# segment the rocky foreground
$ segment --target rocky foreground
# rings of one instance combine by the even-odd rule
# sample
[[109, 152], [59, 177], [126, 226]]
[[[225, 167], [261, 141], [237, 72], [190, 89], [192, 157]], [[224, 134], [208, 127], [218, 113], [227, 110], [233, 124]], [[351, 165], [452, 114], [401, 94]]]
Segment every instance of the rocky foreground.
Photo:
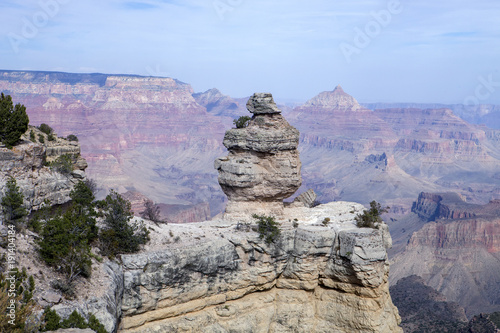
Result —
[[[390, 298], [388, 286], [388, 265], [386, 247], [390, 245], [390, 237], [386, 229], [357, 228], [353, 222], [355, 215], [364, 208], [357, 203], [336, 202], [312, 208], [300, 207], [286, 208], [282, 218], [282, 235], [276, 243], [266, 244], [248, 224], [221, 219], [182, 226], [162, 226], [171, 229], [173, 234], [182, 236], [179, 241], [164, 245], [172, 240], [165, 231], [157, 233], [163, 248], [139, 254], [122, 256], [124, 283], [120, 332], [360, 332], [398, 332], [399, 315]], [[328, 217], [331, 222], [325, 227], [321, 222]], [[294, 228], [292, 217], [298, 221], [298, 227]]]

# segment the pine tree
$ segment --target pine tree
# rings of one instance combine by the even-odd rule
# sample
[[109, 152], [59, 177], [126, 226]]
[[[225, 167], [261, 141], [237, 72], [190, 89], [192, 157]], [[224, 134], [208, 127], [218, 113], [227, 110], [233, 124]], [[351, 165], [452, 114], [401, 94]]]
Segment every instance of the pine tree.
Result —
[[27, 214], [26, 208], [23, 205], [23, 196], [18, 186], [15, 178], [10, 178], [7, 182], [6, 187], [6, 191], [1, 203], [4, 216], [7, 223], [12, 224], [19, 228], [24, 220], [24, 218]]
[[89, 275], [91, 262], [90, 257], [90, 242], [95, 236], [95, 220], [89, 218], [83, 214], [80, 214], [73, 209], [69, 209], [64, 215], [54, 217], [47, 222], [41, 234], [41, 238], [38, 242], [40, 255], [48, 265], [58, 268], [59, 271], [64, 274], [67, 280], [67, 284], [71, 285], [75, 278], [81, 275], [85, 276]]
[[130, 202], [112, 189], [109, 194], [105, 199], [99, 203], [104, 212], [104, 227], [99, 236], [101, 251], [106, 255], [112, 257], [120, 253], [131, 253], [136, 252], [140, 249], [140, 245], [145, 244], [149, 241], [149, 232], [144, 225], [136, 223], [131, 223], [133, 215]]
[[0, 139], [8, 148], [12, 148], [19, 140], [22, 135], [28, 130], [29, 118], [26, 112], [25, 106], [20, 104], [13, 105], [12, 99], [10, 95], [5, 96], [2, 92], [0, 98]]

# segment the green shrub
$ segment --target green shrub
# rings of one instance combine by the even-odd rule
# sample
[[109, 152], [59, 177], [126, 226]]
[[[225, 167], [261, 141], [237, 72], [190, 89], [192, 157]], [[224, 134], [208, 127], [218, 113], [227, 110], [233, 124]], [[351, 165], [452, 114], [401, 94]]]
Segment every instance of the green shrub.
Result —
[[55, 170], [63, 174], [68, 175], [73, 171], [73, 162], [71, 156], [67, 154], [64, 154], [60, 156], [49, 165]]
[[48, 307], [46, 307], [43, 314], [43, 323], [41, 329], [42, 332], [47, 331], [55, 331], [62, 327], [60, 323], [61, 319], [60, 317], [55, 310], [52, 310]]
[[1, 203], [5, 221], [8, 224], [14, 225], [18, 230], [21, 228], [25, 220], [26, 214], [27, 216], [27, 211], [23, 204], [23, 200], [24, 198], [18, 186], [15, 178], [11, 178], [7, 181], [5, 194], [3, 197]]
[[8, 148], [12, 148], [20, 139], [23, 134], [28, 130], [29, 118], [26, 112], [25, 106], [20, 104], [13, 105], [12, 99], [10, 95], [5, 96], [2, 92], [0, 98], [0, 139]]
[[331, 219], [327, 217], [328, 218], [325, 218], [322, 222], [322, 223], [324, 226], [328, 226], [331, 220]]
[[281, 231], [279, 227], [279, 223], [275, 221], [274, 217], [270, 216], [260, 215], [254, 214], [251, 216], [257, 220], [259, 238], [264, 239], [267, 244], [274, 242], [280, 237]]
[[71, 134], [67, 136], [67, 140], [72, 141], [77, 141], [78, 143], [78, 139], [76, 135]]
[[39, 133], [38, 138], [39, 142], [41, 143], [45, 143], [45, 139], [44, 135], [40, 134]]
[[70, 328], [76, 328], [83, 329], [88, 328], [88, 325], [83, 317], [75, 310], [74, 310], [67, 319], [63, 320], [61, 324], [61, 327], [65, 329]]
[[47, 307], [44, 311], [44, 323], [42, 326], [41, 331], [55, 331], [59, 329], [77, 328], [82, 329], [90, 328], [91, 329], [98, 333], [107, 333], [104, 327], [99, 321], [92, 313], [90, 316], [88, 322], [79, 314], [76, 310], [72, 312], [68, 318], [62, 321], [59, 315], [53, 310]]
[[30, 141], [35, 142], [36, 142], [36, 138], [35, 133], [32, 129], [30, 132]]
[[41, 257], [48, 265], [53, 267], [65, 275], [67, 284], [71, 285], [78, 276], [88, 277], [91, 265], [90, 254], [90, 244], [96, 236], [96, 232], [95, 219], [91, 216], [86, 215], [71, 207], [63, 215], [59, 215], [47, 221], [41, 234], [41, 238], [38, 242], [38, 251]]
[[104, 228], [100, 231], [99, 239], [101, 252], [108, 257], [113, 257], [120, 253], [133, 253], [139, 250], [141, 245], [146, 244], [149, 240], [149, 232], [146, 228], [143, 223], [130, 223], [133, 216], [130, 202], [112, 189], [105, 199], [97, 204], [103, 210], [103, 216]]
[[42, 123], [38, 128], [39, 130], [48, 135], [49, 135], [53, 133], [53, 129], [48, 125], [44, 123]]
[[68, 281], [54, 280], [52, 281], [51, 281], [50, 285], [53, 289], [58, 290], [67, 298], [71, 299], [75, 298], [76, 295], [75, 290], [73, 283], [69, 283]]
[[235, 124], [236, 128], [243, 128], [247, 127], [249, 122], [251, 119], [251, 117], [247, 116], [242, 116], [237, 119], [234, 119], [233, 122]]
[[81, 209], [87, 208], [92, 210], [93, 206], [93, 202], [95, 198], [93, 192], [88, 183], [83, 181], [79, 180], [70, 193], [70, 197], [74, 205], [76, 205]]
[[376, 223], [382, 222], [380, 215], [389, 211], [389, 207], [382, 208], [380, 204], [373, 200], [370, 204], [370, 210], [364, 210], [363, 214], [358, 214], [355, 219], [357, 226], [361, 228], [365, 227], [370, 228], [376, 228]]
[[55, 136], [51, 133], [47, 136], [48, 141], [54, 141], [56, 140]]
[[489, 319], [496, 325], [497, 329], [500, 329], [500, 312], [495, 312], [488, 315]]
[[43, 222], [48, 220], [50, 217], [51, 209], [51, 205], [50, 200], [46, 199], [45, 199], [43, 203], [43, 206], [32, 214], [28, 222], [27, 228], [38, 234], [42, 231], [44, 223]]

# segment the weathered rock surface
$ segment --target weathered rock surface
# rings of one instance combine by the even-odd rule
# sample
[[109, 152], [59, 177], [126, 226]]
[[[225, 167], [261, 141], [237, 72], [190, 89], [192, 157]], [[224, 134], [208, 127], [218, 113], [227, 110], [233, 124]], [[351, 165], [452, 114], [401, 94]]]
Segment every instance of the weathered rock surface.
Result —
[[[285, 120], [274, 102], [271, 94], [265, 93], [256, 93], [248, 100], [247, 109], [254, 114], [247, 127], [228, 130], [225, 135], [223, 143], [229, 151], [229, 156], [215, 160], [215, 167], [219, 173], [219, 184], [228, 198], [226, 213], [233, 213], [238, 210], [259, 212], [263, 203], [267, 207], [273, 206], [273, 211], [278, 214], [283, 208], [282, 200], [294, 194], [301, 184], [300, 169], [301, 165], [297, 148], [299, 139], [299, 132]], [[242, 201], [246, 205], [238, 205]]]
[[82, 302], [75, 301], [54, 305], [51, 309], [56, 311], [62, 319], [68, 318], [72, 312], [76, 310], [79, 313], [86, 319], [92, 314], [98, 319], [108, 332], [116, 332], [122, 311], [122, 298], [124, 291], [124, 275], [122, 266], [112, 261], [106, 261], [103, 266], [105, 272], [104, 289], [101, 295], [97, 290], [94, 296]]
[[293, 204], [299, 204], [299, 203], [306, 207], [311, 208], [316, 202], [317, 195], [316, 194], [312, 189], [309, 189], [309, 190], [299, 195], [294, 199]]
[[[120, 332], [250, 332], [401, 332], [397, 310], [392, 304], [388, 290], [387, 276], [389, 267], [383, 237], [389, 237], [384, 230], [360, 229], [354, 225], [354, 216], [364, 208], [354, 203], [338, 202], [311, 208], [299, 207], [285, 208], [282, 235], [276, 243], [266, 244], [255, 232], [242, 229], [222, 219], [188, 226], [197, 229], [197, 237], [180, 241], [190, 246], [172, 244], [161, 250], [133, 255], [122, 255], [125, 282]], [[288, 221], [293, 216], [298, 216], [299, 227], [295, 230]], [[322, 226], [321, 222], [328, 215], [332, 221], [328, 227]]]
[[[37, 129], [31, 126], [22, 137], [22, 143], [18, 144], [11, 150], [4, 147], [0, 147], [0, 198], [5, 193], [5, 185], [10, 177], [14, 177], [24, 197], [24, 204], [28, 211], [37, 210], [43, 206], [46, 199], [53, 205], [57, 205], [62, 204], [70, 200], [69, 194], [76, 182], [80, 179], [85, 179], [85, 173], [83, 172], [87, 166], [86, 162], [80, 155], [80, 146], [75, 142], [71, 142], [61, 138], [57, 138], [53, 141], [46, 140], [45, 144], [29, 142], [29, 133], [32, 129], [37, 137], [43, 134]], [[73, 162], [73, 172], [69, 174], [63, 174], [47, 166], [47, 162], [54, 162], [59, 156], [67, 154]], [[0, 217], [2, 213], [0, 210]]]
[[91, 329], [84, 329], [72, 328], [70, 329], [59, 329], [56, 331], [47, 331], [47, 333], [94, 333], [95, 331]]

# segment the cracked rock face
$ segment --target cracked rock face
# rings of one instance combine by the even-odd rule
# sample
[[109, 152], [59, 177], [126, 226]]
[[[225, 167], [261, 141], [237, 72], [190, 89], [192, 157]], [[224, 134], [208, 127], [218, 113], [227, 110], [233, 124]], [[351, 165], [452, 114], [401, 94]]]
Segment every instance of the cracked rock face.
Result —
[[247, 109], [254, 114], [247, 127], [230, 129], [226, 132], [223, 143], [229, 151], [228, 156], [215, 160], [215, 167], [219, 173], [218, 181], [228, 198], [227, 213], [244, 210], [255, 212], [256, 207], [264, 207], [271, 208], [275, 214], [283, 207], [282, 201], [293, 194], [301, 186], [301, 177], [300, 173], [301, 165], [297, 148], [299, 140], [299, 131], [290, 125], [284, 118], [274, 102], [271, 93], [256, 93], [248, 100]]

